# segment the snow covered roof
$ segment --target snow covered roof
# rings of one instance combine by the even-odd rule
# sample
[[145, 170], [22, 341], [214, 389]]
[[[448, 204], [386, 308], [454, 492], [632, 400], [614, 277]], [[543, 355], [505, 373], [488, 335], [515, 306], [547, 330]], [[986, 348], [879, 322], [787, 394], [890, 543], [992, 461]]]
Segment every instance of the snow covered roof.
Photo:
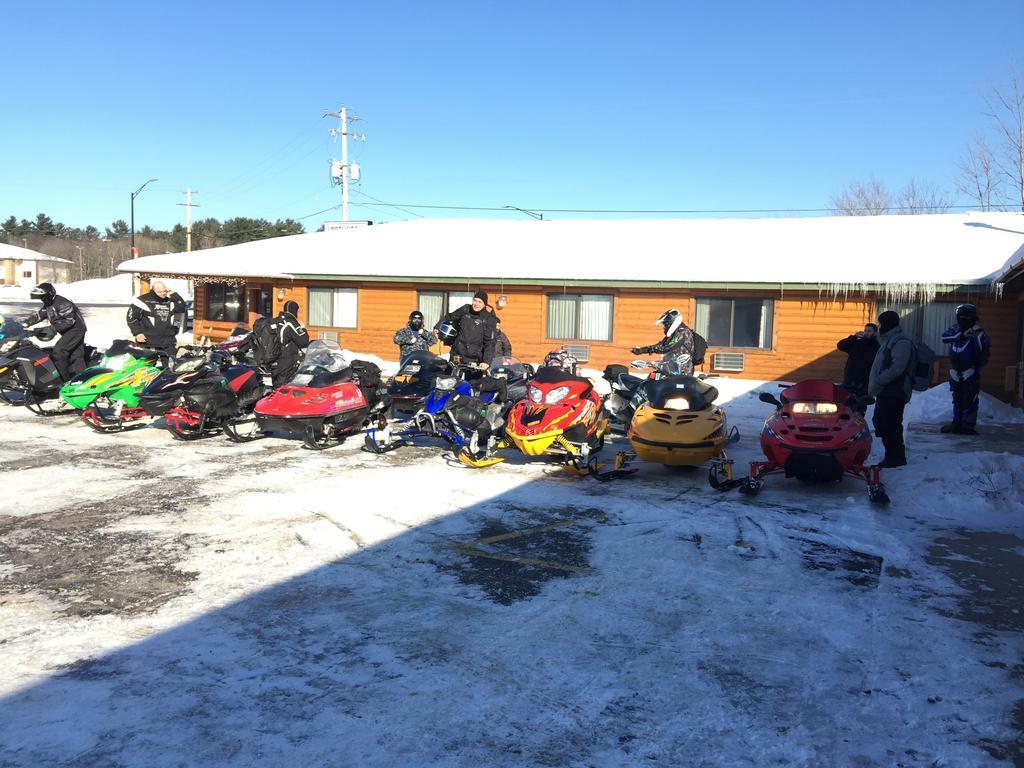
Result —
[[22, 261], [33, 261], [56, 262], [71, 264], [70, 260], [48, 255], [29, 249], [4, 243], [0, 243], [0, 260], [12, 259]]
[[429, 219], [277, 238], [195, 252], [147, 256], [120, 264], [118, 270], [152, 275], [293, 278], [297, 277], [492, 282], [726, 283], [739, 289], [745, 284], [905, 285], [926, 286], [988, 283], [1011, 258], [1024, 256], [1024, 216], [1004, 212], [908, 216], [673, 220], [544, 220]]

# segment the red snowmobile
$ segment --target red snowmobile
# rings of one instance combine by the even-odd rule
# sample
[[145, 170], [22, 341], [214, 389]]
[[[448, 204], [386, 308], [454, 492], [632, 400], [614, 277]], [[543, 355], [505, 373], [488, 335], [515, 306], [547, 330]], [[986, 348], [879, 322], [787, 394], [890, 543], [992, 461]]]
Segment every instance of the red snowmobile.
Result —
[[741, 492], [750, 495], [758, 493], [763, 485], [765, 475], [781, 472], [807, 483], [839, 482], [845, 475], [867, 482], [869, 498], [873, 503], [884, 504], [889, 502], [877, 467], [865, 465], [871, 450], [871, 433], [863, 414], [854, 406], [865, 406], [874, 401], [869, 398], [856, 398], [847, 390], [826, 380], [806, 380], [781, 391], [781, 401], [768, 393], [762, 393], [758, 399], [776, 406], [776, 410], [765, 422], [760, 439], [767, 461], [751, 462], [750, 474], [739, 487]]
[[355, 360], [350, 363], [345, 359], [339, 346], [334, 341], [316, 340], [309, 345], [302, 364], [292, 381], [255, 403], [256, 426], [261, 432], [280, 431], [301, 437], [310, 449], [321, 450], [367, 425], [371, 413], [381, 406], [380, 369], [371, 362]]

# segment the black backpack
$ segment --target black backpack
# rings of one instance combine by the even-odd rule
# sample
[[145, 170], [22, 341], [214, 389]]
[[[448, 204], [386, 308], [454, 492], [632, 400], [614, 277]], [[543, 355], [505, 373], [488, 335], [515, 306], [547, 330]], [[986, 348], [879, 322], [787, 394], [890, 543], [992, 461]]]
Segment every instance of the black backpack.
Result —
[[264, 317], [257, 320], [254, 324], [252, 333], [255, 359], [258, 365], [266, 365], [274, 362], [280, 358], [283, 351], [281, 342], [279, 325], [275, 318], [268, 318]]
[[693, 349], [692, 362], [695, 367], [704, 363], [708, 345], [707, 340], [700, 334], [694, 331], [693, 334]]

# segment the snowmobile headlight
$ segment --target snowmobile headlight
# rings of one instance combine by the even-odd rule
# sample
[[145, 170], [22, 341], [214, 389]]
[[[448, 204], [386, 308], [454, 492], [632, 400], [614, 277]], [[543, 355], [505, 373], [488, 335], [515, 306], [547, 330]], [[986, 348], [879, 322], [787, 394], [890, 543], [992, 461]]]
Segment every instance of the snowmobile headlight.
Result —
[[684, 397], [673, 397], [667, 399], [664, 404], [664, 409], [667, 410], [683, 411], [690, 410], [690, 403], [688, 399]]
[[838, 412], [838, 407], [836, 403], [818, 402], [795, 402], [792, 407], [793, 413], [802, 414], [834, 414]]
[[418, 364], [412, 364], [405, 366], [401, 369], [400, 373], [407, 375], [418, 373], [421, 370], [422, 366]]
[[452, 390], [456, 387], [457, 380], [455, 377], [443, 377], [437, 379], [435, 385], [437, 390], [448, 391]]
[[540, 389], [534, 386], [529, 386], [529, 395], [530, 399], [533, 403], [540, 404], [542, 401], [543, 397], [542, 393]]
[[9, 351], [15, 347], [17, 343], [17, 339], [11, 339], [0, 344], [0, 353], [5, 353]]
[[568, 395], [570, 388], [567, 386], [561, 386], [550, 391], [545, 398], [545, 404], [557, 404]]

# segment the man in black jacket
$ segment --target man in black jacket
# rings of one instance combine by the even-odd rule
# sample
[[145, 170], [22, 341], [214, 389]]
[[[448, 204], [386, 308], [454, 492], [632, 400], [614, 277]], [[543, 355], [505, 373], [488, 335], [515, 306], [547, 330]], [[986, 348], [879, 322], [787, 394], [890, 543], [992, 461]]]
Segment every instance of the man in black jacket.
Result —
[[496, 327], [495, 357], [508, 357], [512, 356], [512, 345], [508, 337], [501, 329], [501, 322], [496, 317], [495, 329]]
[[172, 293], [162, 281], [154, 281], [150, 291], [133, 299], [126, 316], [127, 324], [136, 342], [157, 350], [170, 357], [174, 356], [176, 349], [176, 334], [180, 324], [176, 319], [177, 315], [187, 314], [187, 304], [177, 293]]
[[861, 396], [866, 395], [872, 365], [879, 348], [879, 343], [877, 339], [877, 325], [873, 323], [867, 323], [863, 331], [849, 336], [837, 342], [837, 349], [847, 354], [848, 358], [844, 370], [843, 387], [850, 391], [852, 395]]
[[680, 367], [680, 374], [692, 376], [694, 369], [695, 339], [693, 331], [683, 322], [682, 316], [677, 309], [669, 309], [660, 316], [654, 325], [661, 325], [664, 330], [664, 336], [662, 340], [652, 345], [631, 348], [632, 353], [637, 355], [648, 354], [662, 354], [664, 360], [675, 358], [680, 358], [684, 355], [688, 356], [682, 363]]
[[46, 319], [54, 331], [60, 334], [60, 338], [50, 352], [51, 358], [62, 379], [66, 382], [86, 368], [84, 339], [86, 331], [86, 324], [78, 307], [71, 301], [57, 294], [52, 284], [44, 282], [32, 289], [30, 297], [42, 300], [43, 308], [24, 319], [24, 326], [31, 326]]
[[298, 368], [300, 350], [308, 347], [310, 340], [308, 332], [297, 318], [299, 307], [296, 301], [292, 300], [285, 302], [282, 313], [272, 318], [261, 317], [254, 323], [252, 333], [236, 348], [239, 353], [252, 349], [257, 364], [271, 373], [273, 387], [276, 388], [292, 380]]
[[497, 332], [496, 327], [496, 315], [487, 309], [488, 293], [479, 289], [474, 295], [472, 303], [464, 305], [442, 317], [435, 330], [445, 323], [450, 323], [456, 329], [457, 335], [451, 347], [451, 361], [457, 363], [474, 363], [482, 369], [486, 369], [494, 357]]

